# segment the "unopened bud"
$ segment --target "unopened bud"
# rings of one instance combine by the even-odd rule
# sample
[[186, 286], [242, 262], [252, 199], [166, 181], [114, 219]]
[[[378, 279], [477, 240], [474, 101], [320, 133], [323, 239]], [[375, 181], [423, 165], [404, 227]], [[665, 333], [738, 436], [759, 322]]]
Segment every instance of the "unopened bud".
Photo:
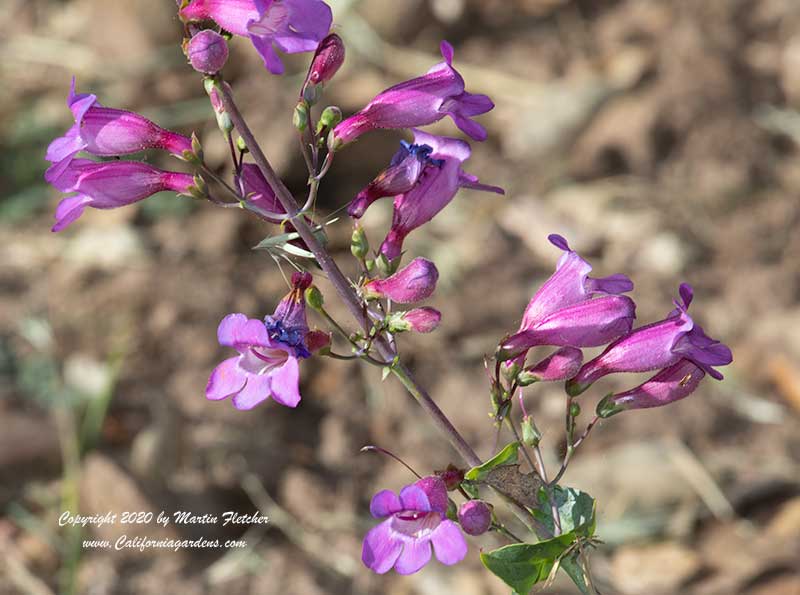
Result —
[[569, 410], [570, 417], [575, 418], [576, 418], [580, 415], [581, 411], [581, 407], [580, 406], [577, 402], [573, 402], [570, 406], [570, 412]]
[[501, 370], [506, 380], [513, 381], [518, 375], [520, 370], [520, 366], [515, 362], [508, 365], [501, 366]]
[[345, 47], [341, 38], [337, 34], [333, 33], [321, 41], [316, 51], [308, 72], [306, 80], [306, 84], [317, 85], [329, 81], [336, 73], [341, 66], [345, 58]]
[[457, 490], [464, 478], [464, 471], [451, 464], [449, 464], [445, 470], [436, 472], [439, 477], [443, 480], [448, 491], [452, 491]]
[[307, 129], [309, 120], [309, 104], [304, 100], [300, 100], [294, 109], [293, 116], [293, 125], [298, 131], [303, 132]]
[[351, 237], [351, 252], [355, 258], [360, 260], [365, 258], [367, 256], [369, 249], [369, 243], [365, 232], [360, 225], [356, 225], [353, 230]]
[[222, 69], [228, 58], [228, 48], [226, 40], [218, 33], [210, 29], [206, 29], [198, 33], [191, 38], [186, 45], [185, 51], [190, 63], [195, 70], [203, 74], [212, 75], [217, 73]]
[[240, 136], [238, 136], [236, 141], [236, 145], [239, 150], [243, 153], [245, 153], [249, 152], [249, 150], [246, 144], [246, 141]]
[[218, 126], [227, 139], [234, 127], [230, 118], [225, 109], [221, 98], [220, 81], [214, 78], [204, 78], [204, 87], [209, 97], [216, 116]]
[[324, 128], [332, 128], [342, 121], [342, 113], [340, 108], [336, 106], [328, 106], [323, 111], [320, 116], [317, 128], [317, 134], [321, 133]]
[[458, 519], [461, 526], [465, 533], [475, 536], [483, 534], [490, 528], [492, 520], [492, 512], [489, 504], [481, 500], [469, 500], [461, 505], [458, 512]]
[[324, 298], [320, 290], [316, 286], [312, 285], [305, 290], [305, 300], [308, 306], [314, 310], [319, 311], [323, 308], [324, 302]]
[[540, 443], [541, 438], [541, 434], [531, 418], [527, 415], [522, 418], [521, 426], [522, 432], [522, 442], [528, 446], [535, 447]]

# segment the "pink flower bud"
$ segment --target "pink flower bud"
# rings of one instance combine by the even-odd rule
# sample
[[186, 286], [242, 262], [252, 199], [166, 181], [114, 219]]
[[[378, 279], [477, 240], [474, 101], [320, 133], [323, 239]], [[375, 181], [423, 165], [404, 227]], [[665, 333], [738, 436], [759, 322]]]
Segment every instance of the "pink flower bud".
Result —
[[204, 74], [215, 74], [221, 70], [228, 58], [228, 49], [226, 40], [219, 34], [211, 29], [202, 30], [190, 39], [186, 47], [186, 53], [190, 63], [195, 70]]
[[400, 314], [397, 318], [392, 320], [389, 327], [392, 332], [412, 331], [420, 333], [427, 333], [431, 332], [437, 328], [441, 321], [441, 313], [436, 309], [429, 307], [420, 307]]
[[458, 518], [462, 528], [466, 534], [475, 536], [483, 534], [490, 528], [492, 515], [490, 507], [486, 502], [479, 500], [470, 500], [461, 505], [458, 512]]
[[378, 279], [368, 282], [364, 287], [364, 294], [368, 297], [387, 298], [399, 303], [415, 303], [426, 299], [432, 295], [435, 289], [439, 274], [435, 265], [432, 261], [419, 257], [412, 260], [409, 264], [386, 279]]
[[520, 383], [525, 385], [535, 381], [557, 381], [572, 378], [577, 373], [581, 366], [583, 357], [581, 350], [573, 347], [564, 347], [535, 364], [523, 370], [520, 376]]
[[341, 38], [333, 32], [320, 42], [313, 59], [306, 78], [306, 84], [311, 84], [315, 85], [327, 82], [332, 79], [341, 66], [345, 58], [345, 47]]

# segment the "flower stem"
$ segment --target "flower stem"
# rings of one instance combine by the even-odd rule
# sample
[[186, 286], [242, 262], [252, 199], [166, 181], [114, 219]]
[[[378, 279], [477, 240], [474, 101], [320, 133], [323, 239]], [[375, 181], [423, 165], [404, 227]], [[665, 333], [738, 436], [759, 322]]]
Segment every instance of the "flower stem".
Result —
[[[244, 119], [234, 100], [230, 86], [223, 81], [220, 86], [222, 102], [234, 125], [244, 140], [256, 164], [267, 182], [272, 188], [298, 233], [314, 256], [338, 294], [352, 315], [367, 334], [372, 325], [363, 309], [363, 305], [348, 281], [331, 256], [322, 246], [303, 217], [298, 217], [298, 206], [290, 192], [270, 164]], [[469, 465], [476, 466], [480, 464], [481, 460], [427, 393], [419, 384], [403, 364], [397, 363], [392, 367], [392, 371], [417, 401], [430, 416], [439, 430], [446, 435], [452, 445]], [[381, 337], [375, 341], [376, 349], [381, 357], [392, 359], [394, 355], [390, 347]]]

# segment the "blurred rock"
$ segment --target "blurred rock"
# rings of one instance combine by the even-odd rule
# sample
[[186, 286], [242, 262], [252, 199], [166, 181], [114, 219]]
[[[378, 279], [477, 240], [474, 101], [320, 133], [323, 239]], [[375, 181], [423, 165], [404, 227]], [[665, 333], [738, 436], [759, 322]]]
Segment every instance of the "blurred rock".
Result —
[[142, 266], [146, 254], [142, 240], [138, 232], [128, 225], [117, 225], [113, 226], [89, 226], [81, 228], [78, 234], [72, 237], [63, 254], [65, 260], [81, 268], [95, 268], [113, 270], [125, 266]]

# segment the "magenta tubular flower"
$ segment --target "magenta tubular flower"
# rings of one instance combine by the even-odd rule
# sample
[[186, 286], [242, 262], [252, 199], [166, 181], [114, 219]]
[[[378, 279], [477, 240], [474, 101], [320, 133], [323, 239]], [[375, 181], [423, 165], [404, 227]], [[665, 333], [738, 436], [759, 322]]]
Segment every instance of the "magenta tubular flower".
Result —
[[[612, 295], [624, 293], [633, 290], [633, 283], [626, 275], [617, 274], [602, 278], [592, 278], [588, 276], [593, 267], [577, 253], [570, 248], [568, 242], [561, 235], [551, 234], [548, 238], [552, 244], [564, 251], [553, 274], [540, 288], [532, 298], [526, 308], [517, 335], [532, 330], [542, 323], [546, 318], [561, 309], [589, 299], [598, 294]], [[524, 365], [524, 350], [515, 361], [520, 367]], [[519, 337], [515, 336], [515, 342], [522, 343], [525, 336], [531, 339], [532, 335], [523, 335]]]
[[212, 30], [207, 29], [199, 32], [190, 39], [186, 46], [186, 53], [192, 67], [197, 71], [201, 73], [214, 75], [222, 69], [228, 58], [228, 48], [226, 40], [218, 33]]
[[264, 62], [265, 67], [273, 74], [283, 74], [284, 68], [276, 50], [289, 54], [315, 51], [329, 32], [332, 24], [332, 13], [330, 7], [321, 0], [254, 0], [259, 16], [247, 24], [247, 31], [251, 40]]
[[705, 375], [705, 371], [690, 360], [684, 359], [662, 370], [651, 378], [637, 387], [628, 391], [607, 396], [598, 404], [597, 412], [600, 417], [606, 418], [625, 410], [658, 407], [677, 401], [686, 397], [695, 390]]
[[[470, 157], [471, 151], [469, 146], [466, 142], [456, 139], [431, 135], [414, 129], [414, 151], [428, 153], [423, 147], [429, 147], [431, 152], [424, 157], [426, 162], [416, 181], [409, 190], [395, 197], [392, 223], [390, 230], [380, 248], [380, 252], [391, 262], [401, 255], [404, 240], [410, 232], [426, 223], [448, 205], [460, 187], [505, 194], [502, 188], [481, 184], [476, 177], [466, 173], [461, 168], [461, 164]], [[413, 172], [406, 175], [409, 179], [413, 178]], [[407, 157], [401, 160], [406, 163]]]
[[386, 279], [377, 279], [370, 281], [364, 285], [363, 290], [365, 297], [372, 298], [388, 298], [395, 302], [403, 304], [416, 303], [424, 300], [431, 296], [435, 290], [439, 275], [438, 270], [433, 262], [424, 258], [417, 257], [404, 267]]
[[86, 207], [101, 209], [110, 209], [128, 205], [146, 198], [157, 192], [166, 191], [188, 194], [190, 188], [194, 183], [193, 177], [188, 174], [161, 170], [141, 162], [124, 161], [98, 162], [82, 159], [73, 159], [58, 178], [53, 181], [53, 185], [63, 193], [75, 193], [61, 200], [55, 212], [56, 223], [51, 230], [55, 232], [60, 231], [80, 217]]
[[411, 144], [405, 141], [401, 141], [401, 147], [393, 157], [389, 166], [379, 174], [362, 190], [358, 194], [348, 206], [348, 214], [355, 219], [361, 218], [368, 207], [377, 200], [384, 197], [393, 197], [409, 191], [414, 187], [419, 180], [425, 166], [430, 165], [440, 168], [443, 164], [443, 160], [434, 160], [430, 156], [434, 148], [424, 144]]
[[[293, 287], [290, 293], [281, 300], [273, 315], [265, 317], [264, 321], [248, 318], [243, 314], [230, 314], [221, 321], [218, 330], [219, 344], [238, 350], [239, 355], [226, 360], [217, 366], [211, 375], [206, 390], [206, 397], [211, 400], [219, 400], [231, 397], [234, 406], [241, 410], [248, 410], [271, 397], [276, 402], [289, 407], [296, 407], [301, 399], [299, 388], [299, 369], [298, 360], [310, 356], [307, 340], [309, 332], [306, 320], [303, 292], [311, 284], [311, 276], [306, 273], [295, 273], [292, 278]], [[314, 336], [314, 343], [325, 343]]]
[[54, 164], [45, 173], [45, 180], [52, 184], [62, 174], [76, 154], [83, 151], [99, 156], [113, 156], [126, 155], [153, 148], [166, 150], [179, 157], [192, 150], [191, 139], [162, 128], [140, 115], [133, 112], [102, 107], [94, 94], [75, 94], [75, 81], [73, 77], [67, 103], [74, 116], [75, 123], [64, 135], [52, 141], [47, 150], [46, 159]]
[[373, 497], [370, 507], [371, 515], [376, 518], [387, 518], [383, 522], [369, 531], [365, 537], [362, 552], [362, 561], [369, 568], [380, 575], [393, 568], [400, 574], [411, 574], [418, 571], [430, 561], [432, 544], [437, 560], [446, 565], [453, 565], [463, 560], [467, 552], [467, 543], [457, 524], [446, 517], [448, 499], [445, 484], [439, 477], [425, 477], [411, 485], [404, 487], [398, 495], [388, 490], [381, 491]]
[[558, 310], [542, 319], [529, 329], [515, 334], [505, 339], [501, 344], [496, 355], [500, 360], [504, 361], [522, 356], [532, 347], [544, 345], [582, 347], [594, 347], [606, 344], [630, 331], [635, 315], [635, 304], [628, 296], [611, 295], [587, 300]]
[[458, 511], [459, 523], [466, 534], [475, 536], [480, 535], [488, 531], [491, 525], [492, 517], [491, 507], [486, 502], [479, 500], [469, 500], [461, 505]]
[[322, 40], [316, 50], [307, 74], [305, 85], [309, 84], [314, 85], [323, 84], [332, 79], [343, 63], [345, 58], [345, 47], [341, 37], [333, 32]]
[[248, 23], [259, 19], [260, 15], [255, 0], [193, 0], [178, 12], [183, 21], [201, 21], [210, 19], [214, 21], [224, 29], [236, 35], [248, 37], [249, 33], [247, 27]]
[[610, 373], [643, 372], [670, 367], [682, 359], [689, 359], [715, 379], [722, 379], [723, 375], [712, 367], [728, 365], [732, 360], [731, 350], [721, 343], [708, 337], [700, 326], [695, 324], [687, 312], [693, 296], [691, 285], [682, 284], [679, 291], [682, 302], [675, 301], [676, 308], [664, 320], [640, 327], [608, 346], [604, 352], [584, 365], [574, 379], [568, 383], [568, 389], [573, 396], [579, 394], [600, 378]]
[[390, 129], [409, 128], [431, 124], [449, 115], [458, 127], [467, 135], [478, 141], [486, 140], [486, 129], [469, 118], [491, 111], [495, 104], [485, 95], [466, 93], [463, 77], [452, 67], [453, 47], [445, 40], [441, 44], [441, 52], [445, 61], [435, 65], [424, 75], [386, 89], [375, 97], [360, 111], [343, 121], [334, 128], [335, 146], [351, 142], [364, 133], [376, 129]]
[[581, 367], [583, 356], [581, 351], [573, 347], [563, 347], [537, 363], [524, 369], [521, 373], [521, 382], [528, 384], [534, 382], [566, 380], [573, 377]]

